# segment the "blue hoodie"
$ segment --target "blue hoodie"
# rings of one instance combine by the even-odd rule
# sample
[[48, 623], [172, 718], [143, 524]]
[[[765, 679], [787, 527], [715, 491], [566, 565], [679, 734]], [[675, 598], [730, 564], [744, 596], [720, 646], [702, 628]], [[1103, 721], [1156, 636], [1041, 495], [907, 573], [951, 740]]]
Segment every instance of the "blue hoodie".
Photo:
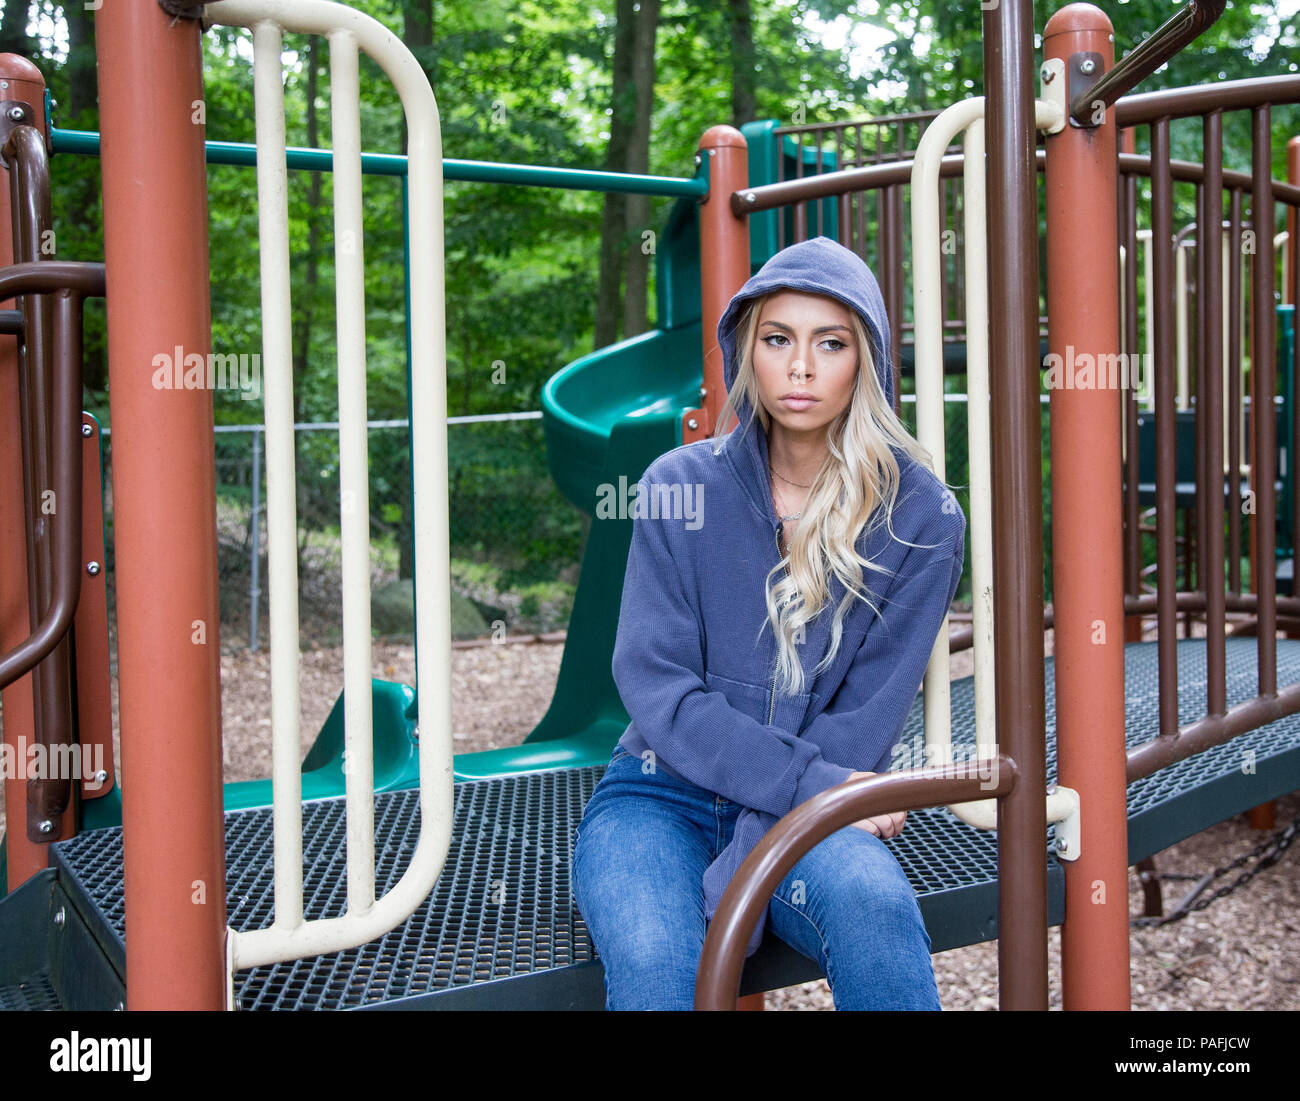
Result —
[[[830, 599], [806, 629], [799, 651], [807, 691], [791, 696], [774, 692], [778, 645], [767, 620], [764, 577], [780, 560], [780, 521], [772, 502], [766, 436], [754, 410], [742, 400], [736, 425], [715, 456], [715, 440], [705, 439], [675, 448], [652, 462], [640, 480], [612, 666], [613, 676], [631, 721], [619, 742], [651, 766], [742, 806], [732, 839], [704, 875], [706, 917], [710, 919], [737, 868], [769, 829], [794, 807], [860, 771], [886, 772], [962, 573], [966, 520], [953, 496], [931, 471], [895, 446], [901, 477], [892, 523], [896, 536], [922, 547], [907, 547], [882, 524], [857, 539], [858, 553], [896, 573], [865, 571], [863, 579], [884, 619], [858, 598], [844, 614], [842, 641], [834, 662], [814, 680], [811, 672], [826, 654], [833, 614], [846, 590], [837, 577], [830, 578]], [[737, 371], [735, 328], [745, 301], [781, 288], [827, 294], [857, 311], [866, 323], [883, 392], [892, 403], [888, 321], [877, 281], [859, 256], [824, 236], [788, 247], [771, 258], [735, 295], [717, 327], [729, 392]], [[766, 910], [747, 946], [747, 957], [759, 947]]]

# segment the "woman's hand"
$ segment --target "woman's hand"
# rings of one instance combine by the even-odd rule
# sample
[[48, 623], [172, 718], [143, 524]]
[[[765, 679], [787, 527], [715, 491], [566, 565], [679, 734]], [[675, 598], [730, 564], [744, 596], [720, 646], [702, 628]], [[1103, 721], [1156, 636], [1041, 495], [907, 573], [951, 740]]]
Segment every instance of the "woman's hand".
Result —
[[[889, 838], [901, 833], [905, 823], [907, 811], [900, 811], [866, 818], [850, 824], [856, 827], [867, 831], [883, 839]], [[877, 773], [860, 771], [851, 773], [850, 781], [877, 775]]]

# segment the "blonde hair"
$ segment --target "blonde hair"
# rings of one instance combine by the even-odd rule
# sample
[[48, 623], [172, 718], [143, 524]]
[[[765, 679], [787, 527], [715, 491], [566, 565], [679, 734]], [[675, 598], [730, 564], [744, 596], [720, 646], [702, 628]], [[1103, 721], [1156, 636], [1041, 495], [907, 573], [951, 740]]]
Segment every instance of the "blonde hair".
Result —
[[[768, 574], [765, 582], [768, 617], [760, 627], [758, 638], [770, 624], [778, 641], [778, 677], [784, 695], [804, 692], [804, 672], [795, 647], [804, 640], [804, 626], [817, 617], [830, 598], [830, 575], [837, 574], [847, 591], [835, 611], [827, 653], [815, 669], [814, 677], [832, 664], [841, 644], [844, 616], [855, 597], [864, 601], [880, 614], [863, 582], [863, 568], [890, 575], [896, 572], [860, 556], [855, 545], [859, 535], [885, 525], [891, 535], [910, 546], [930, 546], [909, 543], [893, 533], [892, 516], [901, 476], [895, 446], [933, 472], [932, 455], [908, 432], [885, 397], [876, 369], [870, 337], [857, 310], [848, 310], [859, 350], [857, 376], [849, 405], [827, 429], [827, 456], [813, 481], [788, 553]], [[766, 301], [778, 290], [752, 300], [740, 315], [736, 328], [736, 375], [715, 429], [714, 454], [722, 449], [721, 426], [729, 423], [744, 398], [766, 434], [772, 419], [760, 400], [752, 353], [758, 319]], [[750, 425], [738, 425], [736, 433], [748, 431]]]

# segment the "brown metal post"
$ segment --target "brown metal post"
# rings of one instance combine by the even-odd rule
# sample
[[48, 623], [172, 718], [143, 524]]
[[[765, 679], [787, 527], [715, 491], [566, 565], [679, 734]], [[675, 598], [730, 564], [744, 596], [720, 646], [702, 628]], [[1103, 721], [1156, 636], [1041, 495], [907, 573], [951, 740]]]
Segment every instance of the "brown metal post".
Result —
[[225, 911], [213, 414], [212, 393], [205, 389], [155, 389], [158, 356], [211, 354], [206, 188], [199, 23], [167, 15], [154, 0], [114, 0], [96, 13], [99, 86], [113, 454], [120, 704], [124, 784], [124, 849], [128, 1000], [130, 1009], [221, 1009], [225, 1001]]
[[983, 13], [986, 85], [991, 401], [996, 421], [992, 433], [996, 706], [1002, 751], [1015, 761], [1021, 782], [998, 806], [999, 884], [998, 911], [1000, 1003], [1002, 1009], [1046, 1009], [1048, 1004], [1042, 522], [1037, 190], [1032, 0], [1003, 0]]
[[[708, 160], [709, 193], [699, 206], [699, 226], [701, 257], [701, 300], [703, 343], [703, 384], [701, 390], [701, 407], [684, 413], [682, 425], [682, 443], [689, 443], [712, 435], [726, 395], [723, 377], [722, 353], [717, 340], [717, 325], [730, 300], [750, 276], [749, 220], [732, 212], [731, 195], [748, 187], [747, 143], [738, 129], [721, 124], [710, 128], [701, 138], [697, 154]], [[723, 426], [724, 433], [733, 426]]]
[[[33, 595], [29, 586], [27, 552], [28, 530], [23, 479], [21, 408], [19, 389], [20, 341], [15, 335], [0, 337], [0, 653], [7, 653], [27, 639], [34, 626]], [[47, 865], [48, 846], [28, 836], [27, 778], [16, 771], [5, 779], [7, 885], [11, 891]], [[28, 673], [3, 690], [3, 737], [15, 762], [20, 756], [20, 748], [36, 744], [36, 717], [33, 673]], [[0, 56], [0, 101], [28, 104], [32, 109], [27, 120], [44, 132], [44, 82], [38, 67], [16, 54], [4, 54]], [[0, 266], [8, 266], [16, 261], [10, 172], [0, 164]], [[75, 805], [70, 801], [60, 815], [57, 829], [50, 831], [51, 839], [70, 836], [75, 826]]]
[[[1138, 383], [1122, 368], [1113, 380], [1104, 366], [1120, 351], [1116, 132], [1113, 111], [1105, 110], [1101, 124], [1086, 129], [1070, 125], [1046, 139], [1047, 260], [1050, 349], [1062, 362], [1095, 363], [1094, 383], [1054, 387], [1050, 392], [1056, 720], [1059, 783], [1078, 792], [1082, 808], [1082, 852], [1065, 861], [1066, 913], [1062, 933], [1063, 1004], [1066, 1009], [1107, 1010], [1130, 1009], [1126, 791], [1123, 578], [1120, 403], [1128, 387]], [[1063, 60], [1067, 73], [1082, 55], [1099, 55], [1101, 73], [1114, 64], [1113, 28], [1106, 14], [1091, 5], [1079, 3], [1060, 9], [1044, 27], [1044, 58]]]

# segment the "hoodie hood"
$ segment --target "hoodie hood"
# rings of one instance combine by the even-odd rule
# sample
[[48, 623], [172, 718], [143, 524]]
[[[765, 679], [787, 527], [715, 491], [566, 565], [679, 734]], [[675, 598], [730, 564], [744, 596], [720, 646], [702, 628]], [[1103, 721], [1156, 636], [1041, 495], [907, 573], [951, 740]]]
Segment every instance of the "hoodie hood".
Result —
[[[873, 273], [857, 254], [823, 235], [785, 248], [770, 258], [737, 292], [720, 318], [717, 334], [724, 361], [724, 384], [730, 393], [737, 374], [737, 328], [743, 308], [755, 298], [783, 289], [822, 294], [835, 299], [859, 313], [870, 337], [873, 362], [887, 403], [893, 404], [893, 371], [889, 360], [890, 332], [882, 294]], [[738, 426], [730, 433], [736, 446], [732, 454], [740, 479], [756, 508], [767, 517], [774, 529], [780, 524], [771, 498], [766, 435], [753, 407], [742, 396], [737, 405]]]
[[893, 402], [893, 372], [889, 360], [890, 330], [881, 291], [873, 273], [858, 255], [824, 235], [788, 247], [775, 254], [742, 287], [731, 300], [719, 323], [717, 335], [724, 358], [724, 382], [729, 392], [737, 373], [736, 330], [743, 309], [750, 300], [783, 289], [822, 294], [836, 299], [857, 312], [862, 319], [871, 338], [873, 361], [887, 402]]

